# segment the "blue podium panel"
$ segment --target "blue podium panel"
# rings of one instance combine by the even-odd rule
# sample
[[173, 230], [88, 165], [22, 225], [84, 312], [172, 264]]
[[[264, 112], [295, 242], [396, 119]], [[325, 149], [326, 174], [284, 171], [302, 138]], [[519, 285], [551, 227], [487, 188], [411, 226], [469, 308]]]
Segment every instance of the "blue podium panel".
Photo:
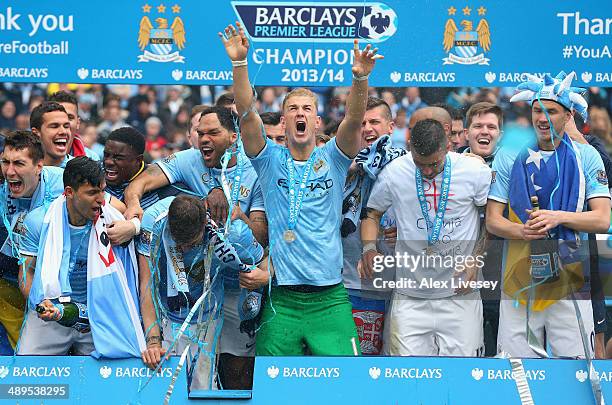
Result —
[[[256, 362], [253, 402], [257, 404], [288, 403], [293, 405], [306, 404], [458, 404], [520, 404], [517, 388], [509, 361], [505, 359], [361, 357], [356, 358], [270, 357], [259, 357]], [[524, 370], [535, 404], [577, 405], [595, 404], [586, 369], [586, 362], [577, 360], [523, 360]], [[612, 362], [602, 361], [596, 363], [605, 396], [612, 398]]]
[[[82, 404], [86, 405], [105, 404], [161, 404], [171, 381], [175, 369], [178, 363], [178, 358], [170, 358], [157, 374], [145, 367], [140, 359], [114, 360], [96, 360], [92, 357], [82, 356], [24, 356], [10, 357], [2, 356], [0, 360], [0, 403], [15, 404]], [[187, 403], [187, 386], [185, 373], [181, 372], [176, 382], [172, 398], [177, 399], [176, 403]]]
[[[235, 403], [253, 405], [289, 404], [454, 404], [520, 404], [516, 383], [508, 360], [503, 359], [396, 357], [257, 357], [255, 366], [254, 387], [251, 395], [244, 391], [188, 392], [184, 369], [180, 372], [170, 399], [171, 404], [218, 404]], [[96, 360], [90, 357], [25, 356], [21, 357], [0, 357], [0, 404], [82, 404], [86, 405], [109, 404], [163, 404], [179, 359], [170, 358], [157, 375], [145, 367], [140, 359], [118, 360]], [[595, 405], [585, 361], [577, 360], [523, 360], [525, 374], [535, 404], [578, 405]], [[612, 398], [612, 361], [595, 361], [595, 368], [601, 382], [604, 398]]]

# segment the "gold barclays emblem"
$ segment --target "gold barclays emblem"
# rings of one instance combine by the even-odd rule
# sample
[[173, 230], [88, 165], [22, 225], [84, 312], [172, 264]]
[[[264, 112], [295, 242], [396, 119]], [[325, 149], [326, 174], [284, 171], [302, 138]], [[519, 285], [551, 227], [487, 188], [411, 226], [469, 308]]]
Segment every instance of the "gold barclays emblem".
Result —
[[[145, 4], [142, 8], [144, 15], [140, 22], [138, 36], [138, 46], [144, 53], [138, 56], [138, 62], [173, 62], [184, 63], [184, 57], [178, 52], [184, 49], [186, 41], [186, 34], [184, 24], [179, 15], [175, 16], [170, 26], [168, 26], [168, 18], [166, 18], [166, 7], [163, 3], [155, 7]], [[154, 21], [157, 27], [154, 27], [149, 17], [153, 8], [158, 16]], [[181, 10], [180, 6], [176, 4], [170, 8], [172, 14], [179, 14]]]
[[452, 17], [447, 20], [444, 31], [443, 40], [443, 45], [445, 52], [448, 52], [448, 57], [443, 58], [444, 65], [453, 64], [474, 65], [472, 64], [485, 65], [489, 65], [490, 59], [485, 58], [485, 53], [489, 51], [491, 47], [491, 37], [489, 25], [487, 21], [484, 17], [487, 11], [485, 7], [481, 6], [477, 10], [478, 16], [482, 16], [475, 30], [473, 28], [473, 21], [466, 19], [470, 17], [473, 10], [467, 6], [462, 9], [463, 18], [458, 22], [462, 28], [461, 32], [453, 18], [459, 10], [452, 6], [447, 9], [448, 15]]

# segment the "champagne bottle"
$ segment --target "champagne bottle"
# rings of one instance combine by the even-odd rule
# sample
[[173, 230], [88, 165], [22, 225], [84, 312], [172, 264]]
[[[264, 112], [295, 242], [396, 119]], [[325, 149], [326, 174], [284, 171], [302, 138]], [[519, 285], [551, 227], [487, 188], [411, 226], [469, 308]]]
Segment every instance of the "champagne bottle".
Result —
[[[547, 283], [557, 281], [559, 277], [560, 264], [558, 255], [559, 247], [558, 239], [554, 238], [547, 232], [545, 238], [531, 241], [530, 244], [531, 251], [530, 260], [530, 271], [532, 279], [534, 283]], [[532, 211], [534, 212], [540, 209], [538, 198], [537, 196], [531, 196]]]
[[[85, 333], [90, 331], [87, 306], [81, 303], [72, 302], [58, 303], [54, 302], [54, 306], [60, 310], [60, 317], [56, 322], [63, 326], [74, 328], [80, 332]], [[36, 311], [40, 313], [44, 312], [45, 308], [41, 305], [37, 305]]]

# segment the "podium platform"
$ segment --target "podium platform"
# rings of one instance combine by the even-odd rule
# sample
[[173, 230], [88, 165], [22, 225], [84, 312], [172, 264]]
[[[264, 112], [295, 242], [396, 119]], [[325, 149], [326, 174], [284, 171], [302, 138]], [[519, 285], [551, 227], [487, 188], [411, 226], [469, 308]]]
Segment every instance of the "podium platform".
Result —
[[[291, 404], [479, 404], [521, 404], [509, 360], [485, 358], [365, 357], [257, 357], [253, 391], [195, 391], [188, 393], [184, 368], [180, 373], [170, 400], [171, 404], [246, 404], [250, 405]], [[157, 375], [146, 368], [139, 359], [119, 360], [96, 360], [90, 357], [21, 356], [17, 357], [0, 357], [0, 404], [81, 404], [86, 405], [107, 404], [162, 404], [178, 362], [178, 358], [170, 358]], [[526, 377], [535, 404], [580, 405], [595, 404], [587, 372], [586, 361], [525, 359], [523, 363]], [[612, 361], [594, 361], [605, 398], [612, 398]]]

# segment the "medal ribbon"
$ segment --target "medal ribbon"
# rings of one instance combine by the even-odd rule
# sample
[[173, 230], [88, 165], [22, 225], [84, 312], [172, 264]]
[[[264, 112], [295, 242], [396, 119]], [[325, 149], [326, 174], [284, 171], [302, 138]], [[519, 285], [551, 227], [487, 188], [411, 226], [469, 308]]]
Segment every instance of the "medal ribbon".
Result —
[[304, 168], [304, 170], [300, 184], [296, 184], [295, 177], [295, 172], [296, 170], [293, 158], [287, 149], [286, 153], [287, 155], [286, 161], [288, 171], [289, 203], [289, 214], [288, 229], [291, 230], [295, 229], [301, 208], [307, 181], [308, 181], [317, 153], [316, 154], [316, 148], [312, 152]]
[[[240, 144], [236, 143], [236, 151], [232, 152], [230, 147], [226, 150], [222, 159], [221, 183], [224, 193], [229, 204], [228, 218], [225, 225], [226, 233], [229, 229], [231, 215], [234, 205], [238, 203], [238, 200], [241, 183], [243, 168], [244, 164], [243, 159], [243, 155], [241, 152]], [[229, 162], [233, 153], [236, 154], [237, 161], [231, 186], [231, 190], [230, 190], [226, 175]]]
[[420, 169], [416, 168], [415, 178], [416, 182], [417, 195], [423, 216], [426, 222], [428, 237], [428, 245], [431, 246], [435, 244], [438, 240], [443, 226], [443, 221], [448, 200], [451, 180], [451, 163], [448, 154], [445, 159], [445, 165], [443, 174], [441, 195], [435, 217], [435, 221], [433, 224], [428, 213], [427, 203], [424, 192], [422, 174]]

